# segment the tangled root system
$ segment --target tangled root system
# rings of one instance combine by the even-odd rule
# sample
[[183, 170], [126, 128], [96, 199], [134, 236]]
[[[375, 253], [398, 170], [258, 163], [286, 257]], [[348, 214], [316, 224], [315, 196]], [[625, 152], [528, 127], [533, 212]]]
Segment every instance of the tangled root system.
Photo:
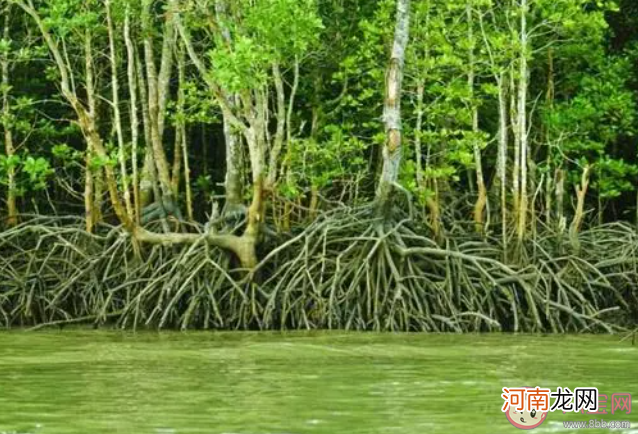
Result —
[[634, 229], [617, 223], [581, 233], [579, 253], [571, 252], [569, 242], [550, 232], [523, 245], [525, 261], [509, 264], [500, 241], [472, 236], [450, 236], [441, 244], [424, 235], [428, 230], [403, 217], [379, 220], [371, 207], [342, 208], [325, 214], [298, 234], [261, 254], [264, 259], [250, 276], [235, 270], [229, 253], [207, 245], [204, 241], [187, 246], [140, 246], [119, 228], [103, 225], [96, 235], [85, 232], [81, 219], [38, 217], [0, 234], [0, 324], [6, 327], [58, 325], [73, 323], [112, 324], [122, 327], [245, 329], [312, 329], [316, 328], [391, 331], [500, 331], [535, 332], [615, 331], [635, 318], [638, 275], [638, 236]]
[[[341, 210], [324, 216], [306, 230], [284, 254], [264, 286], [271, 288], [263, 322], [270, 327], [295, 328], [331, 328], [369, 330], [454, 332], [499, 330], [532, 332], [613, 331], [621, 312], [627, 312], [629, 295], [635, 294], [636, 274], [636, 234], [631, 228], [619, 225], [585, 232], [582, 237], [583, 255], [551, 255], [548, 245], [558, 242], [555, 236], [523, 246], [527, 259], [523, 265], [510, 265], [504, 262], [504, 252], [499, 240], [485, 240], [469, 237], [448, 238], [443, 247], [424, 235], [427, 229], [417, 226], [409, 219], [398, 219], [392, 224], [375, 219], [370, 209]], [[567, 250], [567, 244], [552, 250]], [[612, 253], [614, 260], [606, 260], [608, 252]]]

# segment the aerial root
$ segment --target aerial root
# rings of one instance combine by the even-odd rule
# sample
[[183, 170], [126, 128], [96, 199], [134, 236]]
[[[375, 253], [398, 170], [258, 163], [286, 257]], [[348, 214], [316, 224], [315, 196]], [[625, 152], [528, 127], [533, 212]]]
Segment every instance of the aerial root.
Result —
[[[566, 256], [555, 258], [539, 255], [524, 265], [509, 264], [502, 262], [503, 254], [498, 242], [448, 238], [444, 247], [420, 233], [426, 233], [409, 219], [382, 222], [363, 212], [341, 211], [321, 218], [294, 241], [296, 246], [289, 246], [290, 255], [282, 254], [265, 285], [270, 290], [263, 323], [270, 328], [324, 328], [369, 330], [455, 332], [502, 330], [524, 332], [616, 331], [616, 318], [629, 307], [620, 287], [634, 292], [635, 270], [626, 265], [636, 259], [636, 249], [624, 252], [622, 264], [611, 266], [600, 261], [600, 254], [589, 257]], [[585, 232], [582, 245], [589, 243], [593, 235]], [[588, 252], [601, 252], [599, 245]], [[615, 240], [603, 241], [597, 243], [615, 244]], [[598, 234], [604, 240], [608, 240], [608, 234]]]
[[549, 234], [525, 245], [525, 263], [506, 263], [498, 240], [479, 240], [461, 235], [448, 237], [442, 245], [425, 236], [427, 230], [402, 216], [381, 221], [368, 206], [355, 209], [343, 208], [322, 215], [306, 229], [262, 254], [263, 260], [250, 276], [235, 270], [232, 255], [203, 241], [187, 246], [139, 246], [118, 227], [101, 226], [95, 235], [84, 232], [81, 219], [38, 217], [0, 234], [0, 326], [59, 326], [72, 323], [109, 324], [123, 327], [241, 329], [308, 329], [321, 328], [358, 330], [455, 332], [482, 331], [555, 332], [599, 331], [614, 332], [635, 318], [638, 275], [638, 236], [632, 228], [618, 224], [585, 231], [580, 236], [581, 248], [578, 256], [570, 250], [569, 243]]

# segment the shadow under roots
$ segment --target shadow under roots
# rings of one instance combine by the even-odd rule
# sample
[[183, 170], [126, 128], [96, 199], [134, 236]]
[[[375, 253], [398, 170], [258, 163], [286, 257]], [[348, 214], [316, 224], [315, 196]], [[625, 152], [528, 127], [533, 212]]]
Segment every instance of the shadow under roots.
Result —
[[377, 219], [371, 207], [354, 209], [341, 209], [325, 214], [285, 246], [285, 250], [272, 255], [271, 274], [262, 287], [268, 295], [263, 322], [266, 328], [319, 328], [387, 331], [425, 331], [434, 332], [503, 331], [534, 332], [615, 331], [614, 312], [628, 307], [603, 272], [585, 258], [538, 258], [521, 267], [502, 263], [503, 252], [497, 243], [477, 240], [473, 237], [448, 238], [442, 247], [426, 236], [428, 229], [398, 213], [384, 221]]

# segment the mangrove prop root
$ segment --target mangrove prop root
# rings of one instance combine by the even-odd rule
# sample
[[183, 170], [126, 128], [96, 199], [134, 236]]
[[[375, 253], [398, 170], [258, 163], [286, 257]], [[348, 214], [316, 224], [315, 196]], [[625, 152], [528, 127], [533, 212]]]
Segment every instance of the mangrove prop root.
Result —
[[252, 275], [234, 269], [236, 261], [224, 250], [208, 245], [203, 236], [200, 242], [182, 246], [139, 245], [120, 228], [103, 225], [93, 235], [83, 230], [84, 222], [77, 218], [34, 217], [0, 234], [0, 325], [40, 327], [82, 323], [123, 327], [238, 329], [346, 329], [355, 330], [457, 332], [498, 330], [526, 332], [616, 331], [635, 317], [638, 274], [638, 236], [631, 227], [615, 224], [583, 231], [579, 236], [581, 248], [576, 255], [569, 242], [547, 231], [524, 247], [524, 263], [503, 263], [504, 252], [497, 239], [477, 239], [472, 232], [449, 235], [442, 244], [429, 238], [427, 229], [400, 215], [381, 221], [370, 207], [337, 209], [321, 215], [307, 228], [274, 246], [269, 246]]

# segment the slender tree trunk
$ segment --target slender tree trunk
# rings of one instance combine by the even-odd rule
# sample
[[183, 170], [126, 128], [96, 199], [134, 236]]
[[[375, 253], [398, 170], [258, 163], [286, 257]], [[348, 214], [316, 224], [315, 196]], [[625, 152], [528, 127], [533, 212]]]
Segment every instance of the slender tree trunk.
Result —
[[[6, 156], [10, 161], [15, 154], [13, 136], [13, 131], [11, 123], [11, 108], [9, 96], [10, 88], [9, 54], [4, 52], [0, 58], [0, 65], [2, 77], [2, 123], [4, 131], [4, 141]], [[8, 226], [15, 226], [18, 222], [18, 213], [16, 199], [16, 190], [15, 169], [14, 165], [10, 162], [7, 172], [7, 194], [6, 198], [7, 208], [7, 218], [6, 222]], [[7, 4], [4, 11], [3, 35], [3, 39], [9, 42], [10, 32], [10, 4]]]
[[[553, 200], [554, 186], [553, 182], [554, 180], [552, 175], [548, 170], [545, 182], [545, 205], [544, 203], [545, 211], [545, 220], [547, 225], [551, 227], [552, 221], [552, 214]], [[546, 164], [549, 169], [551, 166], [551, 160], [548, 154], [546, 160]]]
[[107, 17], [107, 24], [109, 43], [111, 70], [112, 101], [114, 120], [118, 144], [118, 157], [120, 168], [125, 206], [130, 219], [135, 220], [129, 186], [124, 139], [120, 110], [119, 91], [119, 84], [117, 62], [117, 54], [115, 46], [115, 41], [114, 28], [111, 13], [111, 7], [110, 0], [106, 0], [105, 5]]
[[139, 126], [137, 96], [136, 71], [135, 50], [130, 31], [130, 8], [127, 4], [126, 11], [124, 33], [124, 38], [127, 51], [127, 74], [130, 98], [130, 121], [132, 154], [133, 186], [135, 223], [139, 225], [141, 212], [141, 201], [139, 183], [138, 151], [139, 133]]
[[172, 18], [172, 12], [168, 11], [165, 16], [161, 56], [159, 73], [157, 77], [158, 99], [158, 115], [157, 122], [160, 139], [164, 138], [166, 110], [170, 94], [170, 82], [173, 71], [174, 62], [176, 50], [176, 42], [175, 27]]
[[434, 239], [440, 241], [442, 236], [441, 223], [441, 215], [439, 197], [439, 192], [438, 183], [435, 178], [432, 183], [433, 187], [432, 195], [427, 197], [426, 202], [430, 216], [430, 222], [433, 234]]
[[[553, 183], [553, 178], [549, 171], [552, 166], [552, 152], [549, 147], [550, 137], [547, 127], [545, 130], [545, 142], [548, 146], [546, 161], [548, 170], [546, 179], [545, 202], [545, 217], [547, 225], [551, 225], [552, 221], [552, 200], [554, 184]], [[553, 104], [555, 92], [554, 69], [553, 49], [550, 47], [548, 51], [548, 78], [546, 98], [546, 104], [549, 110], [553, 110]]]
[[185, 185], [186, 203], [187, 215], [190, 221], [194, 221], [193, 203], [192, 196], [191, 179], [191, 175], [189, 161], [188, 143], [186, 133], [185, 126], [182, 135], [182, 153], [184, 161], [184, 173]]
[[475, 74], [475, 47], [473, 9], [471, 0], [469, 0], [466, 9], [468, 24], [468, 38], [470, 47], [469, 54], [469, 62], [468, 85], [470, 91], [472, 119], [472, 131], [474, 135], [473, 141], [474, 141], [473, 149], [475, 162], [476, 179], [478, 195], [474, 208], [474, 219], [476, 231], [482, 233], [484, 230], [484, 214], [487, 201], [487, 190], [485, 185], [480, 144], [478, 141], [479, 127], [479, 119], [478, 108], [474, 100]]
[[558, 224], [558, 228], [560, 232], [564, 232], [566, 225], [566, 220], [564, 214], [564, 206], [565, 186], [564, 188], [565, 180], [565, 173], [561, 166], [555, 169], [555, 181], [556, 187], [555, 191], [556, 199], [556, 217]]
[[575, 186], [577, 201], [574, 217], [570, 226], [569, 232], [570, 240], [572, 247], [577, 251], [580, 247], [579, 234], [584, 215], [585, 200], [589, 185], [590, 177], [590, 167], [588, 166], [584, 168], [581, 178], [581, 181], [580, 185]]
[[[181, 184], [183, 157], [182, 153], [183, 149], [183, 143], [185, 140], [185, 125], [183, 121], [177, 120], [175, 127], [175, 136], [173, 146], [173, 159], [171, 171], [171, 187], [172, 193], [175, 198], [179, 197]], [[178, 99], [178, 110], [180, 110], [179, 105], [179, 96]]]
[[[317, 218], [319, 203], [320, 188], [314, 180], [311, 179], [309, 207], [309, 217], [312, 222]], [[312, 118], [310, 140], [316, 143], [318, 139], [320, 116], [320, 109], [319, 104], [316, 100], [312, 110]], [[292, 149], [289, 143], [285, 161], [287, 181], [292, 183], [292, 168], [290, 162], [292, 155]], [[284, 229], [289, 232], [290, 228], [291, 206], [287, 200], [284, 213]], [[318, 93], [319, 81], [315, 80], [315, 89]]]
[[528, 165], [528, 154], [529, 148], [527, 118], [528, 67], [528, 62], [527, 60], [528, 50], [527, 17], [528, 11], [528, 0], [521, 0], [521, 20], [520, 37], [521, 51], [519, 59], [520, 75], [519, 79], [518, 106], [518, 125], [520, 141], [520, 177], [521, 181], [520, 190], [520, 207], [518, 223], [518, 236], [519, 242], [523, 240], [525, 236], [527, 223], [528, 201], [527, 169]]
[[416, 119], [414, 143], [415, 145], [416, 184], [420, 194], [424, 195], [426, 190], [423, 164], [422, 141], [422, 132], [424, 109], [424, 79], [419, 79], [417, 86], [417, 96]]
[[288, 147], [292, 138], [291, 125], [292, 114], [297, 90], [299, 85], [299, 59], [295, 58], [293, 84], [291, 88], [288, 103], [286, 100], [283, 77], [278, 63], [274, 63], [272, 68], [275, 85], [277, 106], [277, 126], [272, 149], [270, 154], [269, 165], [268, 180], [267, 184], [269, 189], [273, 188], [277, 181], [277, 176], [279, 172], [278, 167], [281, 152], [285, 141]]
[[283, 79], [279, 64], [276, 61], [272, 66], [272, 70], [276, 93], [276, 130], [270, 155], [267, 182], [267, 188], [272, 189], [275, 184], [277, 176], [277, 168], [279, 156], [283, 146], [286, 122], [286, 107], [284, 85]]
[[[223, 113], [223, 124], [226, 147], [225, 204], [223, 213], [231, 215], [236, 212], [245, 209], [243, 202], [243, 187], [242, 172], [241, 168], [243, 164], [241, 150], [241, 137], [233, 129], [232, 123], [227, 114]], [[227, 6], [225, 0], [215, 0], [215, 11], [217, 19], [222, 24], [221, 31], [223, 39], [228, 46], [232, 43], [232, 37], [229, 29], [223, 24], [227, 14]], [[236, 95], [231, 95], [226, 98], [226, 103], [231, 111], [236, 110], [239, 97]]]
[[[223, 115], [223, 126], [226, 148], [226, 163], [225, 188], [225, 199], [224, 214], [232, 214], [245, 208], [243, 204], [243, 187], [242, 172], [241, 168], [243, 164], [241, 150], [242, 138], [233, 129], [233, 127], [226, 115]], [[236, 96], [232, 96], [228, 98], [227, 104], [233, 109], [236, 105]]]
[[[93, 171], [92, 162], [95, 152], [93, 148], [93, 140], [85, 134], [87, 149], [87, 153], [85, 167], [85, 202], [86, 228], [87, 232], [93, 232], [95, 226], [101, 219], [102, 184], [100, 170]], [[96, 107], [94, 89], [93, 56], [92, 37], [90, 30], [85, 31], [84, 47], [85, 61], [85, 85], [88, 107], [87, 117], [90, 118], [92, 123], [96, 121]]]
[[[268, 102], [264, 90], [258, 90], [254, 92], [254, 110], [248, 116], [250, 127], [246, 132], [246, 136], [251, 163], [253, 186], [253, 199], [248, 211], [248, 223], [245, 235], [255, 240], [260, 232], [261, 226], [263, 221], [264, 203], [263, 198], [264, 194], [265, 170], [265, 137], [266, 137]], [[249, 101], [246, 98], [244, 105]]]
[[391, 203], [391, 194], [398, 179], [401, 160], [402, 130], [401, 113], [401, 104], [403, 71], [405, 59], [405, 52], [409, 37], [409, 26], [410, 16], [409, 12], [410, 0], [397, 0], [397, 10], [393, 49], [386, 77], [386, 92], [384, 108], [384, 117], [386, 136], [386, 140], [383, 150], [383, 167], [377, 190], [376, 197], [380, 212], [386, 214]]
[[[292, 117], [296, 95], [299, 86], [300, 74], [300, 62], [298, 56], [295, 57], [293, 83], [288, 103], [288, 107], [286, 117], [286, 161], [290, 160], [292, 144]], [[311, 192], [310, 213], [312, 220], [316, 219], [319, 202], [319, 187], [313, 183], [311, 187]], [[313, 112], [312, 138], [316, 140], [318, 133], [318, 112]], [[291, 211], [290, 206], [287, 202], [284, 208], [286, 225], [285, 223], [285, 230], [290, 231], [290, 223]], [[290, 174], [290, 167], [283, 167], [286, 163], [282, 164], [282, 171], [286, 170], [287, 175]]]
[[[173, 204], [173, 196], [171, 187], [170, 172], [168, 163], [162, 140], [163, 131], [159, 131], [163, 125], [163, 113], [161, 113], [161, 106], [160, 101], [164, 99], [165, 95], [160, 93], [163, 89], [158, 78], [155, 63], [153, 48], [153, 41], [151, 29], [151, 19], [150, 8], [152, 4], [152, 0], [145, 0], [142, 10], [142, 26], [145, 33], [144, 42], [144, 55], [145, 59], [148, 91], [148, 100], [151, 147], [158, 181], [160, 186], [161, 198], [155, 198], [162, 204]], [[165, 34], [165, 38], [170, 37]]]
[[171, 173], [171, 189], [175, 198], [179, 197], [180, 187], [182, 179], [182, 171], [183, 157], [182, 153], [184, 148], [183, 143], [186, 139], [186, 120], [184, 116], [185, 107], [184, 80], [184, 66], [183, 51], [179, 48], [176, 53], [178, 68], [178, 82], [177, 97], [175, 119], [175, 134], [173, 150], [173, 159]]
[[[440, 201], [438, 180], [434, 177], [428, 179], [426, 176], [426, 186], [431, 184], [431, 194], [426, 195], [426, 204], [430, 217], [431, 228], [432, 228], [434, 239], [441, 241], [442, 239]], [[430, 167], [432, 159], [432, 146], [430, 141], [428, 141], [426, 149], [425, 163], [426, 171]]]
[[294, 107], [296, 97], [299, 86], [300, 76], [300, 61], [297, 55], [295, 57], [293, 71], [293, 82], [289, 97], [286, 118], [286, 144], [287, 148], [291, 146], [292, 138], [292, 118]]
[[[192, 200], [192, 193], [190, 175], [190, 171], [187, 133], [185, 120], [183, 117], [183, 112], [185, 108], [185, 86], [186, 82], [184, 54], [183, 48], [180, 44], [180, 49], [178, 55], [178, 77], [179, 81], [178, 98], [178, 107], [181, 115], [177, 126], [178, 134], [180, 140], [181, 152], [178, 152], [176, 143], [175, 159], [177, 160], [177, 155], [182, 155], [183, 159], [186, 203], [187, 215], [190, 221], [194, 220]], [[175, 163], [173, 173], [174, 178], [173, 182], [177, 196], [178, 185], [179, 181], [175, 181], [176, 172], [180, 172], [175, 168]]]
[[504, 73], [500, 73], [498, 80], [499, 100], [499, 136], [498, 140], [499, 146], [498, 169], [498, 173], [500, 181], [501, 210], [502, 230], [502, 236], [504, 251], [507, 250], [508, 227], [507, 198], [507, 165], [508, 143], [507, 99], [506, 88], [506, 78]]
[[515, 228], [518, 228], [519, 213], [520, 207], [520, 165], [521, 141], [518, 115], [517, 96], [517, 90], [513, 67], [510, 71], [510, 121], [514, 135], [514, 155], [512, 173], [512, 185], [513, 207], [513, 216]]
[[135, 57], [138, 83], [142, 112], [143, 128], [145, 149], [144, 160], [141, 177], [140, 186], [140, 201], [142, 209], [151, 202], [154, 195], [159, 198], [157, 190], [157, 179], [155, 173], [155, 164], [153, 160], [151, 133], [151, 125], [149, 109], [149, 104], [146, 80], [142, 63], [140, 57], [139, 52], [135, 51]]

